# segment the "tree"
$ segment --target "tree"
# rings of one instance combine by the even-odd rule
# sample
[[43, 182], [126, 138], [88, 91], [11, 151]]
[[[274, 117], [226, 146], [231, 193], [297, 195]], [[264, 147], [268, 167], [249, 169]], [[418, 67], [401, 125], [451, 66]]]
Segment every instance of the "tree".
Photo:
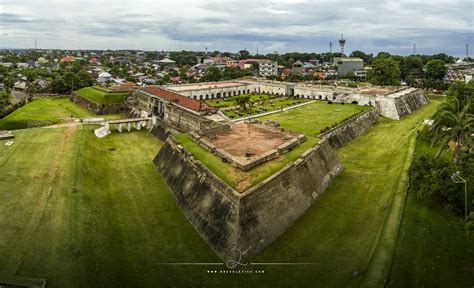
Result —
[[440, 105], [440, 107], [433, 117], [434, 122], [431, 131], [433, 135], [432, 141], [432, 145], [441, 141], [441, 145], [436, 157], [440, 156], [442, 152], [448, 148], [450, 142], [454, 141], [454, 147], [452, 157], [453, 164], [458, 164], [464, 148], [465, 151], [472, 146], [472, 135], [474, 132], [474, 115], [470, 113], [471, 107], [471, 100], [467, 99], [464, 103], [454, 96], [448, 96], [448, 100]]
[[400, 64], [400, 67], [401, 77], [406, 80], [409, 76], [421, 74], [423, 70], [423, 62], [421, 58], [420, 57], [411, 55], [411, 56], [404, 57]]
[[93, 85], [94, 81], [87, 71], [85, 70], [80, 70], [77, 74], [80, 85], [80, 88], [91, 86]]
[[241, 109], [246, 110], [247, 110], [247, 105], [249, 102], [251, 98], [250, 95], [241, 95], [234, 98], [236, 102], [240, 107]]
[[368, 78], [371, 83], [375, 85], [400, 85], [400, 71], [398, 62], [394, 61], [391, 57], [385, 58], [383, 57], [375, 59], [373, 63], [372, 68], [368, 73]]
[[410, 180], [410, 188], [412, 191], [416, 191], [417, 198], [425, 202], [433, 201], [453, 210], [463, 211], [463, 194], [457, 185], [452, 182], [450, 176], [457, 170], [453, 164], [442, 159], [436, 159], [429, 155], [422, 155], [414, 160], [409, 172]]
[[239, 51], [240, 59], [246, 59], [248, 58], [250, 54], [249, 51], [245, 50], [241, 50]]
[[4, 110], [3, 109], [11, 104], [10, 99], [11, 99], [11, 95], [7, 92], [6, 91], [2, 91], [0, 94], [0, 111]]
[[357, 57], [363, 59], [363, 62], [366, 63], [366, 64], [371, 62], [373, 58], [373, 55], [371, 54], [367, 54], [361, 51], [357, 50], [354, 50], [350, 55], [350, 57]]
[[447, 68], [444, 61], [435, 59], [436, 60], [429, 60], [425, 66], [425, 77], [428, 81], [443, 80], [443, 79], [447, 72]]
[[204, 81], [217, 81], [221, 80], [222, 76], [221, 72], [217, 67], [213, 66], [209, 68], [204, 76]]

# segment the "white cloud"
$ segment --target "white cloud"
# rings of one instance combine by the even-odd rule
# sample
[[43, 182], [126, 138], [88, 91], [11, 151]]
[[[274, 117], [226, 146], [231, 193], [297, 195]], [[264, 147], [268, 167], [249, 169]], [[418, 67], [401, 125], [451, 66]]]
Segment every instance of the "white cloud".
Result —
[[327, 51], [330, 41], [337, 43], [337, 39], [342, 32], [347, 38], [346, 50], [360, 50], [375, 52], [382, 50], [405, 54], [411, 52], [409, 48], [415, 41], [423, 53], [447, 52], [462, 55], [465, 43], [472, 42], [473, 0], [415, 1], [372, 0], [352, 1], [343, 0], [329, 1], [275, 0], [252, 1], [222, 0], [202, 1], [198, 0], [176, 1], [159, 1], [137, 0], [132, 2], [123, 0], [107, 1], [78, 0], [74, 1], [45, 0], [41, 1], [1, 0], [0, 5], [0, 28], [2, 35], [0, 47], [32, 47], [36, 37], [41, 47], [118, 49], [133, 48], [168, 50], [179, 49], [202, 49], [236, 51], [246, 47], [259, 48], [261, 52], [309, 51], [318, 52]]

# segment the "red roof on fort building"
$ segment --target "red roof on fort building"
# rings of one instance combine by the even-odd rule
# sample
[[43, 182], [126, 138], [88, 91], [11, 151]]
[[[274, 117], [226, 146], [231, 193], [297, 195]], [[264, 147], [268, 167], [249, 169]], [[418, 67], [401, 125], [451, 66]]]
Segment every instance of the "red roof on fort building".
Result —
[[164, 100], [168, 101], [189, 109], [196, 111], [204, 111], [209, 110], [212, 108], [203, 102], [189, 98], [167, 90], [160, 88], [156, 86], [149, 86], [141, 89], [141, 90], [145, 92], [153, 95], [163, 99]]

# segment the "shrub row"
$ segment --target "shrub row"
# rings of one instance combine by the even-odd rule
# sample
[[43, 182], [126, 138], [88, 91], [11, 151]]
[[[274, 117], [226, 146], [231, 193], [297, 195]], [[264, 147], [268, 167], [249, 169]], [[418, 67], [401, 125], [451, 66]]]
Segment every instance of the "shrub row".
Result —
[[320, 130], [320, 134], [324, 133], [346, 122], [357, 117], [362, 114], [366, 112], [368, 110], [362, 110], [358, 112], [351, 115], [347, 117], [342, 120], [335, 123], [329, 127], [330, 126], [327, 126], [324, 128]]
[[1, 111], [0, 112], [0, 119], [4, 118], [5, 117], [13, 112], [17, 109], [23, 106], [27, 103], [26, 99], [22, 99], [22, 100], [12, 105], [10, 105]]

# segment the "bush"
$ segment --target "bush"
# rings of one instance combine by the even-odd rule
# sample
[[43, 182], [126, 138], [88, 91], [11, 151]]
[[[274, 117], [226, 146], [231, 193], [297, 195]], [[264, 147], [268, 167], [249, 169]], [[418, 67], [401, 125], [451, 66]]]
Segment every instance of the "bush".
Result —
[[[434, 157], [427, 155], [423, 155], [415, 159], [409, 171], [411, 189], [417, 193], [417, 198], [424, 202], [432, 202], [437, 203], [447, 209], [460, 213], [464, 211], [464, 186], [453, 183], [451, 175], [460, 168], [455, 166], [450, 161], [442, 159], [435, 159]], [[470, 175], [468, 171], [460, 171], [464, 175]]]

